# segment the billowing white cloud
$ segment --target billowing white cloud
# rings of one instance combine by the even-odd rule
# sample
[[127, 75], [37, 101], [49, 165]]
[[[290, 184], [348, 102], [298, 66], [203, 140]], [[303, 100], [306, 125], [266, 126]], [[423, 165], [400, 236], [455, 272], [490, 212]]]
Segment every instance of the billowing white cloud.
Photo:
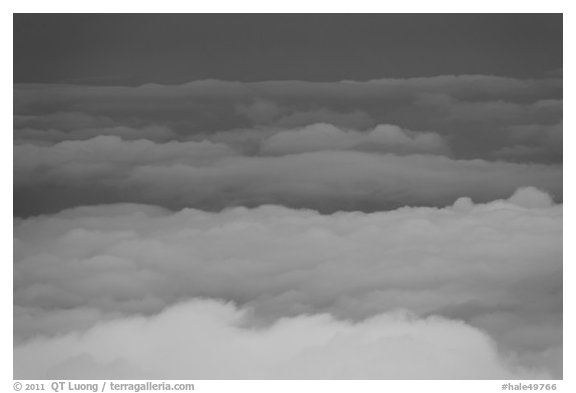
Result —
[[14, 365], [16, 379], [271, 379], [520, 379], [529, 378], [538, 379], [550, 377], [545, 372], [520, 368], [498, 352], [493, 341], [481, 331], [463, 323], [436, 317], [421, 319], [400, 312], [377, 315], [361, 322], [340, 321], [326, 314], [283, 318], [266, 327], [244, 326], [250, 312], [213, 301], [197, 300], [170, 307], [158, 315], [147, 317], [129, 317], [100, 324], [80, 334], [69, 334], [48, 339], [42, 338], [15, 346]]
[[[264, 348], [295, 340], [265, 338], [283, 324], [277, 318], [292, 318], [292, 322], [323, 320], [325, 332], [350, 329], [350, 340], [336, 341], [317, 351], [292, 344], [303, 353], [294, 364], [323, 365], [322, 359], [333, 358], [335, 363], [326, 362], [327, 369], [315, 368], [278, 368], [291, 375], [259, 370], [260, 360], [273, 363], [287, 357], [247, 359], [243, 376], [293, 377], [330, 378], [341, 363], [352, 362], [359, 355], [357, 367], [350, 365], [350, 378], [435, 377], [419, 367], [405, 369], [401, 364], [420, 364], [418, 348], [428, 353], [426, 359], [438, 359], [437, 378], [511, 378], [513, 372], [497, 360], [496, 351], [516, 365], [557, 377], [561, 374], [562, 325], [562, 205], [554, 205], [548, 196], [532, 188], [518, 190], [510, 199], [478, 205], [463, 197], [447, 208], [403, 208], [388, 212], [319, 214], [313, 211], [264, 206], [255, 209], [235, 208], [213, 213], [190, 209], [172, 213], [158, 207], [138, 205], [111, 205], [76, 208], [53, 215], [16, 220], [14, 230], [14, 275], [15, 333], [22, 373], [46, 373], [50, 367], [88, 353], [87, 368], [106, 367], [98, 376], [116, 368], [113, 354], [129, 365], [125, 375], [131, 375], [133, 354], [123, 353], [136, 347], [128, 341], [108, 356], [95, 355], [91, 348], [143, 325], [133, 339], [160, 343], [162, 334], [176, 346], [195, 339], [210, 356], [213, 342], [240, 346], [228, 348], [228, 356], [243, 356], [246, 335], [254, 334]], [[229, 311], [214, 311], [222, 326], [184, 336], [170, 329], [172, 317], [188, 318], [187, 306], [153, 317], [175, 303], [195, 298], [218, 298], [251, 310], [242, 329], [233, 328], [235, 317], [225, 317]], [[388, 331], [389, 323], [414, 335], [414, 352], [389, 369], [387, 355], [362, 347], [374, 331]], [[357, 325], [303, 315], [325, 313], [356, 322], [403, 308], [423, 317], [437, 315], [451, 320], [416, 321], [384, 316]], [[374, 344], [383, 351], [392, 350], [396, 329]], [[145, 370], [153, 370], [157, 359], [146, 359], [157, 352], [154, 346], [141, 356]], [[209, 363], [204, 367], [206, 377], [226, 375], [226, 368], [212, 370]], [[65, 365], [49, 375], [84, 373]], [[287, 334], [316, 337], [312, 327]], [[460, 357], [469, 350], [478, 354], [478, 365], [470, 354], [467, 362]], [[157, 377], [168, 378], [169, 372], [160, 366]], [[166, 324], [158, 332], [145, 326]], [[461, 339], [450, 340], [462, 333], [472, 341]], [[132, 319], [132, 315], [147, 315], [150, 319]], [[219, 328], [226, 330], [224, 337], [214, 334]], [[464, 369], [446, 366], [461, 362]], [[185, 323], [198, 324], [193, 316]], [[486, 336], [495, 340], [496, 350]]]

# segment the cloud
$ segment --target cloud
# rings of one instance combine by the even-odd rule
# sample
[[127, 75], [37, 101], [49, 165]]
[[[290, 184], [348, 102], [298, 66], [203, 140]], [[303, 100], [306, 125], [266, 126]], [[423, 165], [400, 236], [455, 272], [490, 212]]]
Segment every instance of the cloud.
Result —
[[78, 129], [85, 129], [109, 127], [117, 125], [115, 121], [108, 117], [91, 115], [80, 112], [52, 112], [54, 113], [27, 115], [15, 115], [13, 120], [15, 129], [25, 128], [40, 129], [59, 129], [65, 131], [72, 131]]
[[192, 141], [180, 142], [155, 143], [149, 140], [143, 139], [132, 141], [126, 141], [117, 136], [102, 135], [88, 140], [66, 140], [53, 145], [43, 146], [27, 144], [14, 146], [14, 154], [15, 186], [45, 181], [54, 181], [72, 184], [77, 181], [81, 183], [96, 180], [105, 180], [116, 177], [121, 170], [129, 170], [142, 165], [164, 165], [184, 163], [201, 165], [221, 157], [234, 154], [232, 150], [224, 145], [212, 143], [208, 141], [196, 142]]
[[[462, 159], [507, 159], [520, 162], [533, 162], [531, 154], [501, 155], [497, 157], [493, 154], [503, 148], [511, 148], [507, 136], [511, 127], [522, 126], [530, 127], [554, 125], [562, 121], [562, 78], [520, 79], [482, 75], [445, 76], [425, 78], [385, 79], [360, 82], [354, 81], [327, 82], [283, 81], [255, 82], [250, 83], [209, 80], [192, 82], [180, 85], [160, 85], [150, 84], [138, 87], [49, 85], [17, 84], [14, 89], [15, 129], [28, 128], [44, 130], [68, 130], [73, 123], [79, 129], [111, 127], [103, 119], [112, 120], [117, 125], [139, 129], [148, 126], [161, 126], [173, 131], [177, 140], [225, 131], [266, 127], [271, 128], [298, 128], [317, 123], [328, 123], [344, 129], [366, 130], [380, 124], [395, 124], [403, 129], [418, 130], [432, 130], [449, 141], [455, 157]], [[534, 143], [545, 152], [539, 154], [539, 162], [560, 162], [559, 151]], [[85, 116], [85, 120], [70, 117]]]
[[529, 188], [523, 188], [516, 191], [509, 199], [510, 202], [520, 206], [531, 208], [532, 207], [547, 207], [552, 204], [552, 200], [549, 195], [541, 191], [531, 187]]
[[337, 320], [326, 314], [284, 318], [267, 327], [251, 328], [241, 325], [250, 312], [214, 301], [198, 300], [172, 306], [156, 316], [125, 318], [100, 324], [80, 334], [70, 334], [49, 339], [40, 339], [16, 346], [14, 353], [15, 379], [245, 379], [519, 379], [548, 377], [541, 371], [530, 371], [511, 364], [498, 353], [492, 340], [480, 331], [465, 324], [436, 317], [418, 319], [404, 313], [381, 314], [357, 323]]
[[[258, 371], [267, 377], [330, 377], [346, 363], [351, 369], [349, 377], [382, 377], [511, 378], [512, 369], [496, 360], [496, 352], [524, 370], [536, 370], [561, 378], [562, 328], [562, 208], [541, 192], [532, 188], [518, 190], [511, 198], [478, 205], [463, 197], [447, 208], [403, 208], [388, 212], [319, 214], [313, 211], [264, 206], [255, 209], [235, 208], [213, 213], [190, 209], [174, 213], [155, 206], [126, 204], [83, 207], [48, 215], [14, 221], [14, 321], [19, 375], [44, 377], [51, 366], [70, 360], [50, 376], [83, 375], [84, 369], [70, 369], [77, 356], [90, 355], [86, 368], [105, 367], [100, 376], [115, 368], [115, 356], [129, 366], [124, 375], [130, 375], [135, 341], [147, 342], [145, 373], [154, 368], [155, 343], [173, 342], [176, 347], [190, 339], [202, 346], [205, 355], [222, 343], [239, 346], [222, 348], [233, 359], [246, 353], [246, 336], [255, 335], [264, 352], [274, 345], [290, 342], [290, 348], [303, 350], [295, 365], [311, 365], [281, 375], [259, 369], [259, 364], [287, 357], [245, 359], [245, 376]], [[171, 305], [197, 298], [212, 298], [230, 301], [251, 312], [240, 311], [244, 326], [236, 329], [236, 310], [216, 307], [216, 326], [190, 335], [166, 329], [180, 326], [169, 318], [182, 315], [184, 326], [199, 324], [186, 305], [169, 312]], [[375, 367], [392, 361], [385, 352], [390, 348], [396, 359], [397, 332], [402, 330], [415, 337], [408, 339], [409, 353], [395, 367]], [[298, 347], [290, 334], [317, 342], [314, 331], [324, 337], [342, 329], [350, 333], [322, 348]], [[268, 337], [284, 324], [282, 317], [296, 324], [321, 320], [319, 329], [307, 327], [277, 339]], [[117, 342], [118, 335], [131, 336], [108, 355], [95, 355], [92, 350], [107, 342]], [[208, 363], [205, 376], [241, 377], [226, 368], [211, 369]], [[425, 320], [407, 320], [389, 315], [402, 308]], [[363, 340], [378, 336], [380, 331], [392, 332], [375, 343], [375, 349], [368, 350]], [[420, 365], [425, 360], [440, 367], [429, 371], [401, 366], [414, 363]], [[327, 358], [333, 358], [337, 365], [319, 368]], [[174, 376], [160, 366], [158, 378]], [[455, 339], [460, 333], [472, 340]], [[223, 336], [214, 333], [219, 329], [226, 330]], [[167, 325], [158, 331], [150, 326]], [[183, 359], [183, 370], [191, 367]], [[458, 362], [464, 369], [451, 367]], [[278, 367], [289, 372], [291, 367]]]
[[255, 101], [247, 105], [245, 104], [236, 105], [236, 112], [241, 115], [245, 116], [255, 124], [267, 124], [272, 122], [280, 116], [284, 110], [279, 105], [272, 101], [260, 99], [256, 99]]
[[361, 129], [366, 129], [375, 125], [374, 119], [366, 113], [357, 109], [345, 112], [338, 112], [331, 109], [323, 108], [295, 111], [278, 119], [274, 124], [279, 127], [289, 128], [294, 127], [300, 127], [316, 123], [328, 123], [346, 128]]
[[[415, 133], [392, 126], [380, 126], [366, 134], [342, 131], [332, 126], [318, 125], [307, 128], [274, 134], [259, 144], [264, 152], [285, 155], [277, 156], [246, 155], [223, 143], [208, 140], [160, 143], [143, 140], [127, 141], [111, 136], [103, 136], [83, 141], [65, 141], [48, 146], [18, 145], [14, 147], [14, 181], [17, 204], [16, 212], [22, 211], [18, 203], [25, 203], [41, 212], [87, 204], [131, 201], [145, 203], [153, 203], [172, 208], [193, 207], [212, 210], [233, 206], [256, 206], [262, 204], [281, 204], [286, 206], [312, 208], [325, 212], [360, 209], [366, 211], [388, 209], [406, 205], [443, 206], [462, 196], [470, 196], [476, 201], [484, 202], [510, 195], [517, 187], [534, 186], [551, 193], [559, 201], [562, 194], [562, 170], [559, 166], [517, 164], [476, 160], [456, 160], [445, 156], [410, 154], [405, 155], [387, 154], [387, 151], [440, 153], [446, 146], [434, 133]], [[299, 150], [324, 150], [290, 154]], [[347, 148], [363, 150], [335, 150]]]
[[448, 154], [449, 148], [444, 140], [437, 133], [423, 132], [418, 133], [403, 129], [394, 125], [379, 125], [373, 129], [364, 133], [352, 130], [343, 130], [331, 124], [319, 123], [307, 126], [300, 129], [281, 131], [271, 136], [262, 143], [261, 152], [265, 154], [278, 155], [327, 150], [344, 150], [353, 149], [377, 152], [389, 152], [402, 154], [413, 153]]
[[137, 87], [21, 84], [14, 86], [14, 373], [17, 378], [448, 378], [562, 378], [562, 204], [562, 78], [520, 79], [479, 75], [449, 76], [317, 83], [301, 81], [238, 82], [208, 80], [168, 86], [150, 84]]
[[328, 108], [307, 108], [305, 109], [293, 107], [287, 105], [281, 106], [274, 101], [258, 99], [249, 104], [241, 104], [236, 106], [236, 113], [244, 116], [250, 120], [253, 125], [271, 125], [282, 128], [289, 128], [300, 127], [316, 123], [326, 123], [347, 128], [364, 129], [374, 125], [374, 120], [367, 114], [357, 109], [345, 112], [341, 112]]
[[167, 141], [177, 139], [175, 134], [169, 128], [161, 126], [147, 126], [140, 128], [135, 128], [123, 126], [116, 126], [105, 128], [94, 128], [76, 129], [73, 131], [63, 131], [56, 129], [34, 129], [28, 128], [18, 129], [14, 131], [14, 144], [51, 144], [73, 140], [86, 140], [103, 136], [115, 136], [124, 140], [135, 140], [144, 139], [154, 141]]
[[528, 161], [539, 162], [552, 162], [557, 161], [561, 162], [563, 157], [563, 127], [561, 123], [551, 125], [536, 125], [538, 124], [511, 126], [508, 129], [508, 137], [510, 141], [509, 145], [494, 152], [494, 156], [500, 158], [505, 158], [511, 161], [515, 161], [524, 162]]

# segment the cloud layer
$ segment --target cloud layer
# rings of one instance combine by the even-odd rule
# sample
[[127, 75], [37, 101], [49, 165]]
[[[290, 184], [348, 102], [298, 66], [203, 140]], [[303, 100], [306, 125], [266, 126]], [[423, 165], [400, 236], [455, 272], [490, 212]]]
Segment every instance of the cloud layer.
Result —
[[100, 86], [17, 84], [14, 91], [15, 216], [25, 216], [58, 211], [69, 207], [102, 203], [134, 202], [159, 205], [177, 210], [186, 207], [214, 210], [240, 205], [252, 207], [268, 203], [316, 209], [325, 213], [343, 210], [375, 211], [409, 205], [443, 206], [462, 196], [469, 196], [479, 203], [506, 197], [519, 187], [536, 186], [553, 195], [556, 201], [562, 201], [562, 78], [520, 79], [482, 75], [446, 76], [315, 83], [302, 81], [236, 82], [212, 80], [196, 81], [180, 85]]
[[[322, 214], [267, 205], [256, 209], [235, 208], [213, 213], [189, 209], [172, 213], [157, 207], [138, 205], [113, 205], [80, 208], [15, 222], [14, 300], [17, 367], [22, 376], [104, 375], [111, 368], [131, 377], [155, 369], [155, 346], [133, 355], [131, 338], [105, 357], [98, 348], [100, 343], [138, 325], [132, 339], [155, 342], [186, 343], [202, 359], [223, 357], [219, 342], [232, 346], [231, 357], [249, 350], [254, 359], [237, 373], [206, 364], [197, 378], [291, 377], [332, 378], [338, 371], [351, 378], [489, 378], [510, 378], [517, 373], [558, 377], [561, 373], [562, 321], [562, 208], [541, 192], [531, 188], [518, 190], [509, 200], [476, 205], [467, 197], [446, 208], [404, 208], [387, 212]], [[209, 330], [171, 331], [176, 321], [197, 326], [197, 307], [206, 308], [206, 318], [213, 318]], [[209, 303], [192, 303], [166, 311], [174, 304], [196, 298], [213, 298], [236, 302], [241, 310]], [[406, 331], [407, 353], [399, 358], [396, 335]], [[191, 368], [181, 353], [175, 351], [176, 372]], [[420, 317], [441, 316], [423, 320], [400, 317], [396, 310], [406, 310]], [[312, 349], [316, 334], [335, 339]], [[428, 371], [418, 365], [437, 363], [439, 368]], [[291, 343], [290, 354], [283, 352], [283, 341]], [[259, 362], [270, 363], [272, 369], [260, 369]], [[374, 348], [364, 352], [367, 341], [373, 340]], [[243, 327], [238, 327], [237, 313], [242, 314]], [[469, 339], [450, 339], [461, 334]], [[170, 373], [160, 366], [157, 373]]]
[[[498, 151], [500, 159], [528, 162], [561, 162], [561, 152], [544, 144], [538, 144], [545, 152], [526, 152], [522, 155], [506, 152], [522, 143], [509, 137], [515, 127], [548, 127], [562, 123], [562, 78], [520, 79], [480, 75], [446, 76], [425, 78], [385, 79], [361, 82], [349, 81], [318, 83], [299, 81], [278, 81], [247, 83], [210, 80], [193, 82], [181, 85], [147, 85], [136, 87], [92, 87], [61, 85], [15, 85], [15, 140], [88, 138], [95, 129], [106, 129], [103, 133], [132, 136], [138, 130], [151, 126], [155, 131], [141, 131], [145, 137], [158, 141], [174, 138], [179, 140], [200, 135], [236, 129], [272, 128], [293, 129], [317, 123], [327, 123], [345, 129], [366, 130], [380, 124], [394, 124], [404, 129], [432, 131], [449, 140], [456, 157], [461, 159], [490, 158]], [[52, 136], [31, 133], [30, 129], [49, 131]], [[67, 134], [58, 136], [59, 130]]]
[[316, 83], [299, 81], [237, 82], [206, 80], [177, 85], [103, 86], [16, 84], [14, 91], [14, 378], [156, 378], [201, 379], [205, 378], [484, 379], [562, 378], [562, 78], [522, 79], [476, 75]]
[[[470, 196], [476, 201], [483, 202], [508, 196], [518, 187], [536, 186], [552, 194], [557, 201], [562, 199], [562, 168], [556, 165], [526, 164], [479, 160], [457, 160], [437, 154], [447, 148], [434, 134], [409, 134], [393, 126], [379, 126], [367, 134], [340, 131], [332, 126], [318, 125], [301, 130], [277, 133], [262, 143], [262, 150], [269, 155], [247, 155], [224, 143], [207, 141], [197, 141], [157, 143], [145, 140], [126, 141], [114, 136], [102, 136], [83, 141], [67, 141], [48, 146], [18, 145], [14, 147], [14, 180], [17, 210], [27, 214], [95, 203], [128, 202], [152, 203], [175, 209], [186, 207], [217, 210], [230, 206], [257, 206], [263, 204], [277, 204], [298, 208], [310, 208], [325, 212], [344, 210], [374, 211], [409, 205], [440, 206], [449, 204], [461, 196]], [[399, 154], [410, 150], [435, 152], [435, 154]], [[396, 150], [395, 154], [377, 149]]]
[[46, 340], [37, 340], [16, 347], [14, 356], [17, 379], [35, 378], [58, 379], [351, 379], [500, 379], [547, 378], [546, 373], [521, 368], [499, 354], [492, 340], [480, 331], [463, 323], [432, 317], [423, 320], [403, 313], [382, 314], [358, 323], [336, 320], [325, 314], [284, 318], [265, 328], [249, 328], [241, 326], [248, 311], [212, 301], [201, 300], [189, 302], [174, 306], [153, 317], [131, 317], [100, 324], [80, 334], [69, 334]]
[[445, 154], [449, 153], [449, 148], [444, 140], [438, 134], [429, 132], [423, 133], [415, 133], [393, 125], [379, 125], [368, 132], [346, 131], [327, 123], [316, 123], [300, 129], [283, 131], [274, 134], [262, 142], [261, 150], [262, 154], [282, 155], [325, 150], [348, 150], [352, 149], [382, 152], [391, 152], [399, 154], [416, 153]]

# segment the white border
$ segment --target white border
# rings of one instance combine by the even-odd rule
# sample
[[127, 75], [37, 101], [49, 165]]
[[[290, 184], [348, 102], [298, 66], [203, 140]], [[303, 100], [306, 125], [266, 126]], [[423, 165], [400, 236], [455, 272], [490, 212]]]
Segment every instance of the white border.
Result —
[[[574, 223], [575, 211], [573, 203], [575, 199], [573, 183], [574, 159], [569, 150], [574, 144], [574, 76], [574, 27], [576, 20], [570, 1], [525, 2], [521, 1], [485, 0], [471, 5], [467, 2], [446, 0], [397, 2], [376, 2], [368, 0], [355, 0], [353, 8], [348, 2], [298, 0], [278, 4], [268, 1], [221, 1], [204, 3], [167, 0], [145, 4], [133, 1], [103, 0], [96, 3], [88, 3], [76, 1], [5, 1], [0, 22], [3, 53], [12, 53], [12, 12], [64, 13], [75, 12], [143, 12], [213, 12], [223, 13], [304, 12], [310, 13], [407, 12], [445, 13], [462, 12], [564, 12], [564, 101], [570, 110], [565, 111], [564, 122], [565, 135], [564, 144], [565, 153], [564, 163], [566, 176], [564, 186], [564, 367], [564, 381], [542, 381], [542, 383], [558, 383], [558, 392], [576, 391], [573, 333], [576, 329], [574, 322], [574, 270], [572, 263], [575, 259]], [[5, 128], [2, 134], [1, 175], [6, 188], [1, 195], [2, 264], [1, 268], [2, 286], [2, 309], [6, 315], [0, 324], [2, 338], [0, 350], [2, 355], [0, 391], [13, 392], [12, 364], [12, 194], [8, 189], [12, 176], [12, 109], [12, 60], [6, 56], [1, 63], [2, 69], [2, 109]], [[499, 392], [504, 381], [193, 381], [196, 385], [196, 390], [204, 392], [292, 392], [296, 391], [373, 392], [396, 392], [410, 390], [421, 391], [462, 392]]]
[[123, 0], [104, 0], [88, 3], [70, 0], [54, 0], [50, 1], [34, 0], [9, 0], [10, 12], [59, 13], [93, 12], [110, 13], [160, 13], [181, 12], [204, 13], [384, 13], [458, 13], [481, 12], [488, 13], [492, 12], [501, 13], [554, 13], [565, 12], [570, 2], [565, 0], [530, 1], [512, 0], [484, 0], [480, 2], [466, 2], [459, 0], [433, 0], [389, 1], [357, 0], [353, 2], [320, 0], [297, 0], [278, 2], [259, 0], [248, 0], [240, 1], [234, 0], [200, 1], [165, 0], [158, 2], [142, 2]]

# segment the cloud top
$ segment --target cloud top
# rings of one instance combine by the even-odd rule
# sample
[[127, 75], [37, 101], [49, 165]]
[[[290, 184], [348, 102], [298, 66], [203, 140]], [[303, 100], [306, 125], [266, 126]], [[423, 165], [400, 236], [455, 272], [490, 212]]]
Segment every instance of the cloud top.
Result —
[[[479, 202], [507, 197], [518, 187], [534, 186], [551, 193], [556, 201], [562, 198], [562, 168], [557, 166], [536, 165], [478, 160], [458, 160], [437, 154], [395, 154], [373, 150], [381, 149], [431, 151], [444, 149], [444, 145], [432, 134], [413, 135], [391, 126], [378, 127], [368, 134], [345, 132], [331, 126], [320, 125], [298, 131], [294, 134], [276, 134], [264, 142], [264, 149], [275, 155], [263, 156], [246, 154], [222, 142], [200, 141], [157, 143], [145, 140], [126, 141], [114, 136], [104, 136], [82, 141], [67, 141], [48, 146], [18, 145], [14, 147], [14, 178], [17, 206], [29, 206], [37, 211], [52, 211], [79, 205], [92, 204], [94, 200], [104, 202], [136, 202], [157, 204], [174, 209], [190, 207], [216, 211], [231, 206], [256, 206], [264, 204], [277, 204], [298, 208], [311, 208], [326, 213], [342, 210], [387, 210], [405, 205], [441, 206], [453, 203], [459, 197], [468, 196]], [[363, 141], [377, 139], [369, 149]]]
[[429, 132], [416, 133], [409, 130], [404, 130], [394, 125], [379, 125], [368, 132], [346, 131], [332, 125], [324, 123], [317, 123], [295, 130], [281, 131], [264, 140], [260, 150], [265, 154], [278, 155], [327, 150], [361, 150], [402, 154], [416, 153], [445, 154], [449, 153], [449, 148], [444, 140], [438, 134]]
[[402, 313], [381, 314], [357, 323], [338, 320], [324, 314], [284, 318], [265, 328], [248, 328], [241, 326], [247, 311], [214, 301], [196, 300], [173, 306], [156, 316], [127, 318], [100, 324], [79, 335], [73, 334], [34, 341], [15, 347], [15, 378], [78, 379], [315, 379], [499, 379], [546, 378], [545, 373], [518, 368], [500, 356], [490, 338], [478, 330], [465, 324], [438, 318], [418, 319]]
[[[562, 209], [538, 190], [527, 188], [507, 199], [479, 205], [464, 198], [445, 208], [405, 208], [379, 213], [342, 212], [330, 215], [266, 205], [255, 209], [235, 208], [213, 213], [190, 209], [173, 212], [149, 205], [106, 205], [72, 209], [53, 215], [15, 221], [14, 270], [15, 338], [22, 350], [18, 364], [37, 364], [28, 357], [54, 351], [73, 358], [87, 352], [92, 362], [95, 348], [117, 330], [129, 331], [135, 323], [150, 340], [174, 342], [192, 340], [208, 347], [199, 352], [211, 357], [211, 340], [221, 340], [213, 331], [223, 329], [223, 342], [240, 345], [232, 353], [243, 353], [252, 333], [264, 352], [270, 339], [276, 346], [287, 340], [268, 337], [283, 325], [282, 318], [307, 327], [292, 333], [299, 337], [314, 337], [315, 332], [350, 332], [318, 352], [304, 348], [294, 367], [308, 362], [320, 366], [332, 356], [338, 365], [305, 373], [306, 368], [296, 368], [292, 376], [332, 377], [341, 364], [358, 361], [359, 374], [349, 374], [350, 378], [433, 377], [428, 371], [401, 367], [430, 357], [443, 363], [435, 372], [448, 378], [508, 378], [516, 372], [500, 363], [509, 357], [517, 367], [556, 376], [561, 375], [562, 321]], [[149, 330], [145, 327], [180, 313], [188, 324], [200, 323], [181, 308], [163, 315], [173, 304], [199, 298], [212, 298], [235, 302], [242, 310], [243, 329], [237, 330], [236, 311], [212, 305], [208, 314], [217, 313], [217, 326], [198, 331], [194, 339], [164, 329]], [[405, 344], [414, 349], [395, 369], [385, 351], [395, 351], [396, 334], [403, 329], [415, 337]], [[402, 308], [422, 318], [442, 316], [421, 322], [386, 316]], [[244, 375], [288, 377], [275, 371], [258, 373], [258, 359]], [[479, 352], [479, 359], [462, 360], [467, 348]], [[112, 358], [98, 355], [97, 364], [113, 367]], [[374, 349], [360, 350], [374, 333]], [[464, 370], [447, 371], [456, 363], [468, 364]], [[47, 372], [50, 361], [29, 373]], [[222, 376], [216, 367], [202, 376]], [[118, 348], [118, 358], [133, 345]], [[450, 340], [461, 334], [473, 341]], [[306, 316], [326, 313], [330, 317]]]

